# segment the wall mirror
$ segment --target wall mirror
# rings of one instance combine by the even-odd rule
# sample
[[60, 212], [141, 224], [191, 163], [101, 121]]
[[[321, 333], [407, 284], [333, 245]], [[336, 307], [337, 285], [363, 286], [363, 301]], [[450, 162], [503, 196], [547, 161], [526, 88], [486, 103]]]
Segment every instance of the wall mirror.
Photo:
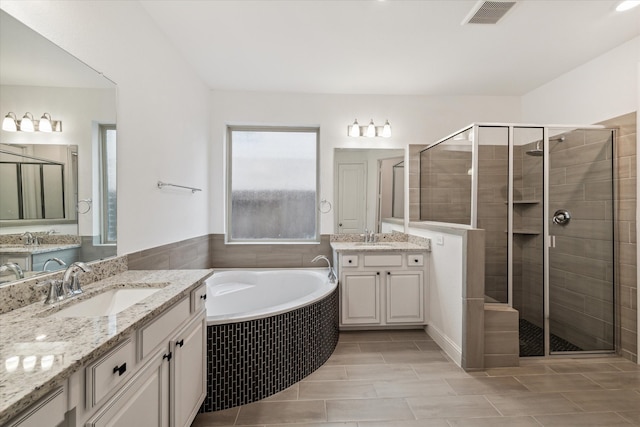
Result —
[[337, 233], [363, 233], [365, 229], [380, 232], [384, 231], [383, 223], [392, 222], [403, 225], [404, 215], [404, 195], [405, 191], [404, 172], [404, 149], [358, 149], [336, 148], [334, 152], [334, 199], [335, 203], [334, 212], [335, 229]]
[[[87, 262], [115, 255], [117, 238], [116, 210], [117, 196], [115, 184], [116, 114], [116, 85], [107, 78], [0, 9], [0, 120], [12, 113], [19, 122], [27, 112], [35, 119], [35, 132], [28, 132], [19, 127], [17, 131], [0, 130], [0, 261], [5, 262], [11, 246], [23, 241], [15, 238], [27, 232], [43, 236], [46, 243], [73, 240], [79, 244], [76, 260]], [[61, 123], [61, 128], [49, 133], [39, 129], [38, 119], [47, 113], [53, 120]]]

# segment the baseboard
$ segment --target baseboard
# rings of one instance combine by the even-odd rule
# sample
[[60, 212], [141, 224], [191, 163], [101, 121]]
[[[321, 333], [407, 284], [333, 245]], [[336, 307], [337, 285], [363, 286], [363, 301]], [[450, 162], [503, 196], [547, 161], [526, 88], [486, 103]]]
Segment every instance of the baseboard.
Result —
[[432, 325], [428, 325], [425, 327], [425, 331], [441, 348], [453, 361], [455, 363], [460, 367], [462, 366], [462, 352], [460, 347], [441, 331], [437, 328]]

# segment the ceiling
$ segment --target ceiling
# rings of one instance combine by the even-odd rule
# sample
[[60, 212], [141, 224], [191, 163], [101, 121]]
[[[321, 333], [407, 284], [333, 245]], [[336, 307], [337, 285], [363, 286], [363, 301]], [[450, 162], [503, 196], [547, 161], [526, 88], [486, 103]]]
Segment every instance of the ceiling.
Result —
[[479, 95], [522, 95], [640, 34], [640, 6], [628, 12], [614, 12], [618, 1], [575, 0], [563, 1], [521, 0], [496, 25], [460, 24], [478, 2], [458, 0], [437, 1], [365, 0], [354, 1], [340, 0], [175, 1], [169, 0], [155, 1], [141, 0], [142, 6], [211, 89], [319, 93], [364, 94]]
[[59, 87], [106, 88], [113, 88], [113, 83], [93, 69], [0, 9], [0, 85]]

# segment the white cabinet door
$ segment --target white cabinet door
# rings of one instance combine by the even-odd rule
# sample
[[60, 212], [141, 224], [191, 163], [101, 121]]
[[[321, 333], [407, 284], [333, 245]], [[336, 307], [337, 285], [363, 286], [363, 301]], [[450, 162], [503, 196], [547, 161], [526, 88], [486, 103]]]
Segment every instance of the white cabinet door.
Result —
[[203, 314], [198, 316], [181, 331], [177, 334], [176, 339], [172, 340], [170, 346], [172, 350], [171, 389], [171, 422], [170, 427], [189, 427], [195, 417], [206, 395], [206, 319]]
[[379, 324], [381, 321], [379, 294], [380, 278], [380, 272], [352, 272], [343, 274], [341, 303], [342, 311], [342, 323], [346, 325], [349, 324]]
[[425, 303], [423, 279], [423, 273], [410, 271], [390, 271], [385, 273], [386, 277], [386, 323], [420, 323], [424, 322], [424, 309]]
[[110, 400], [87, 422], [86, 427], [114, 427], [119, 426], [146, 427], [168, 427], [169, 407], [169, 364], [164, 356], [169, 352], [159, 351], [150, 356], [151, 361], [140, 371]]
[[18, 417], [9, 422], [6, 427], [39, 427], [47, 425], [52, 426], [56, 426], [64, 421], [67, 403], [66, 396], [66, 391], [65, 387], [60, 387], [47, 395], [29, 408]]

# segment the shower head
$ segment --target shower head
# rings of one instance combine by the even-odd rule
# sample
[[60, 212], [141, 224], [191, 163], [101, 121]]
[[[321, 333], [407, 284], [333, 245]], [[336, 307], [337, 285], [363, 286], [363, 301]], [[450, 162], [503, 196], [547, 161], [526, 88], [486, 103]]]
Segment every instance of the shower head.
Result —
[[[537, 156], [535, 157], [543, 156], [544, 152], [544, 151], [541, 144], [542, 144], [542, 140], [537, 140], [535, 149], [529, 150], [524, 153], [531, 156]], [[556, 138], [551, 138], [550, 137], [549, 142], [564, 142], [565, 140], [565, 136], [561, 136]]]
[[526, 151], [525, 154], [527, 155], [539, 157], [539, 156], [543, 156], [544, 152], [541, 145], [542, 141], [540, 140], [536, 142], [536, 146], [534, 149]]

